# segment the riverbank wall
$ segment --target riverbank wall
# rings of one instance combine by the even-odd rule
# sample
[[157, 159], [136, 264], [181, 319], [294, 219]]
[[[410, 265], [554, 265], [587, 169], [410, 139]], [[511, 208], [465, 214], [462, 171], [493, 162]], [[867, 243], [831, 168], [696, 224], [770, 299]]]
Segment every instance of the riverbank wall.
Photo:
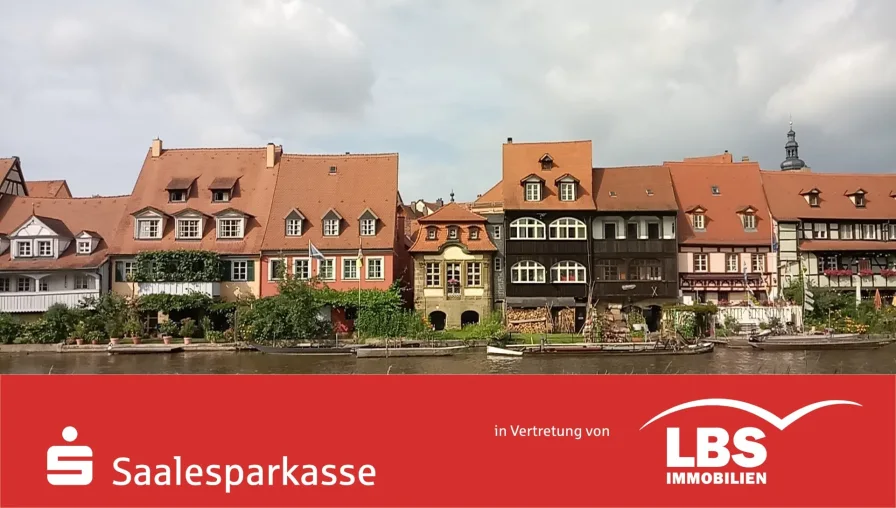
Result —
[[[90, 344], [80, 345], [48, 344], [1, 344], [0, 349], [0, 354], [56, 353], [106, 353], [109, 348], [109, 344], [95, 345]], [[199, 343], [190, 345], [178, 344], [170, 344], [181, 349], [186, 353], [217, 352], [252, 350], [249, 346], [243, 343]], [[122, 344], [129, 348], [158, 348], [161, 344]]]

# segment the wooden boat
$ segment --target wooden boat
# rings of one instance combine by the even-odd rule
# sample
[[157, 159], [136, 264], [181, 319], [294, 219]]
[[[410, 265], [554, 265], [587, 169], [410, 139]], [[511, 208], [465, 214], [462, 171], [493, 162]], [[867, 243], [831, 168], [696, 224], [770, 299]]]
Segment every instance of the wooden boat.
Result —
[[253, 343], [249, 345], [255, 350], [265, 354], [282, 355], [319, 355], [342, 356], [348, 356], [354, 354], [355, 349], [366, 346], [362, 345], [356, 346], [337, 346], [333, 347], [309, 345], [282, 347], [267, 346]]
[[107, 349], [108, 353], [117, 355], [124, 354], [166, 354], [183, 352], [184, 350], [183, 346], [176, 346], [134, 345], [122, 345], [114, 346], [110, 345]]
[[565, 344], [515, 344], [508, 347], [519, 349], [525, 355], [563, 355], [628, 356], [657, 356], [705, 354], [713, 351], [715, 345], [709, 341], [677, 348], [661, 343], [650, 342], [644, 343], [626, 342], [628, 343], [587, 343]]
[[490, 355], [504, 356], [517, 357], [523, 356], [523, 352], [500, 348], [491, 346], [487, 346], [487, 354]]
[[354, 351], [358, 358], [375, 358], [398, 357], [425, 357], [452, 356], [457, 352], [467, 348], [467, 346], [427, 347], [416, 346], [414, 347], [393, 347], [388, 348], [382, 347], [358, 348]]
[[839, 334], [837, 335], [825, 335], [821, 336], [803, 335], [777, 336], [767, 336], [751, 338], [747, 343], [751, 347], [758, 350], [774, 351], [791, 350], [844, 350], [877, 349], [896, 342], [896, 338], [886, 337], [863, 336], [856, 334]]

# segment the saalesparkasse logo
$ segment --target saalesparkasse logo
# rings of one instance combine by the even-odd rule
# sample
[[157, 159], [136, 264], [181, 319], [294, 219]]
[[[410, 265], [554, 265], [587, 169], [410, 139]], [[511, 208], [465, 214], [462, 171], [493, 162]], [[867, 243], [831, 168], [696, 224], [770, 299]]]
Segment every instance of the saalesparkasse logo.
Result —
[[[754, 427], [745, 427], [735, 430], [733, 438], [727, 429], [720, 427], [696, 427], [696, 448], [693, 454], [683, 454], [681, 448], [681, 428], [669, 426], [666, 430], [666, 485], [718, 484], [737, 485], [763, 485], [767, 483], [767, 472], [760, 469], [768, 457], [768, 449], [760, 442], [766, 435], [761, 429]], [[838, 405], [862, 406], [855, 402], [843, 400], [826, 400], [807, 405], [782, 418], [761, 407], [743, 401], [719, 398], [696, 400], [677, 405], [658, 414], [642, 426], [640, 430], [663, 417], [689, 409], [701, 407], [724, 407], [738, 409], [754, 415], [782, 431], [801, 418], [821, 408]], [[732, 462], [743, 470], [737, 471], [720, 471]], [[728, 445], [734, 446], [736, 453], [729, 451]]]
[[[90, 485], [93, 479], [93, 451], [89, 446], [71, 445], [50, 446], [47, 451], [47, 481], [53, 486], [83, 486]], [[62, 437], [68, 443], [73, 443], [78, 437], [78, 430], [70, 425], [62, 430]], [[70, 459], [87, 459], [85, 460], [68, 460]]]

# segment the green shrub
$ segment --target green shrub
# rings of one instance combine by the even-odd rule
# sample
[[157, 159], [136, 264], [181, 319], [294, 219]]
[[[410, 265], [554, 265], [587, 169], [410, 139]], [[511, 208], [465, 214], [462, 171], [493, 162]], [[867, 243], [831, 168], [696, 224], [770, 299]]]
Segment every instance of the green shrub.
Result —
[[57, 331], [52, 323], [50, 323], [43, 319], [36, 320], [27, 322], [23, 325], [20, 336], [15, 341], [16, 343], [33, 344], [50, 344], [60, 342], [60, 340], [56, 340], [56, 335]]
[[49, 307], [42, 317], [44, 324], [45, 330], [48, 335], [45, 342], [52, 343], [56, 343], [64, 341], [69, 338], [78, 321], [78, 315], [76, 310], [69, 307], [64, 304], [58, 303]]
[[180, 332], [179, 326], [177, 322], [169, 319], [168, 321], [163, 322], [159, 324], [159, 332], [163, 335], [174, 337], [178, 336]]
[[192, 338], [196, 336], [197, 328], [195, 321], [191, 318], [184, 318], [180, 323], [180, 331], [183, 337]]
[[473, 340], [496, 340], [501, 341], [506, 340], [509, 334], [503, 323], [502, 316], [496, 313], [491, 315], [481, 322], [464, 327], [466, 337]]
[[0, 343], [5, 344], [13, 344], [22, 332], [22, 326], [12, 315], [5, 313], [0, 313]]

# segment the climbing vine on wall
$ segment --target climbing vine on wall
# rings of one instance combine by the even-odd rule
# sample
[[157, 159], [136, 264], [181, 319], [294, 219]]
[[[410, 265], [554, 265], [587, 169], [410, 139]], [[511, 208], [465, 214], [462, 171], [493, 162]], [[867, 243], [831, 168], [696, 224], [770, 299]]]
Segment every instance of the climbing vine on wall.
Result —
[[219, 256], [215, 252], [196, 250], [172, 250], [164, 251], [143, 252], [137, 255], [136, 262], [135, 281], [140, 282], [216, 282], [221, 280], [224, 266]]

